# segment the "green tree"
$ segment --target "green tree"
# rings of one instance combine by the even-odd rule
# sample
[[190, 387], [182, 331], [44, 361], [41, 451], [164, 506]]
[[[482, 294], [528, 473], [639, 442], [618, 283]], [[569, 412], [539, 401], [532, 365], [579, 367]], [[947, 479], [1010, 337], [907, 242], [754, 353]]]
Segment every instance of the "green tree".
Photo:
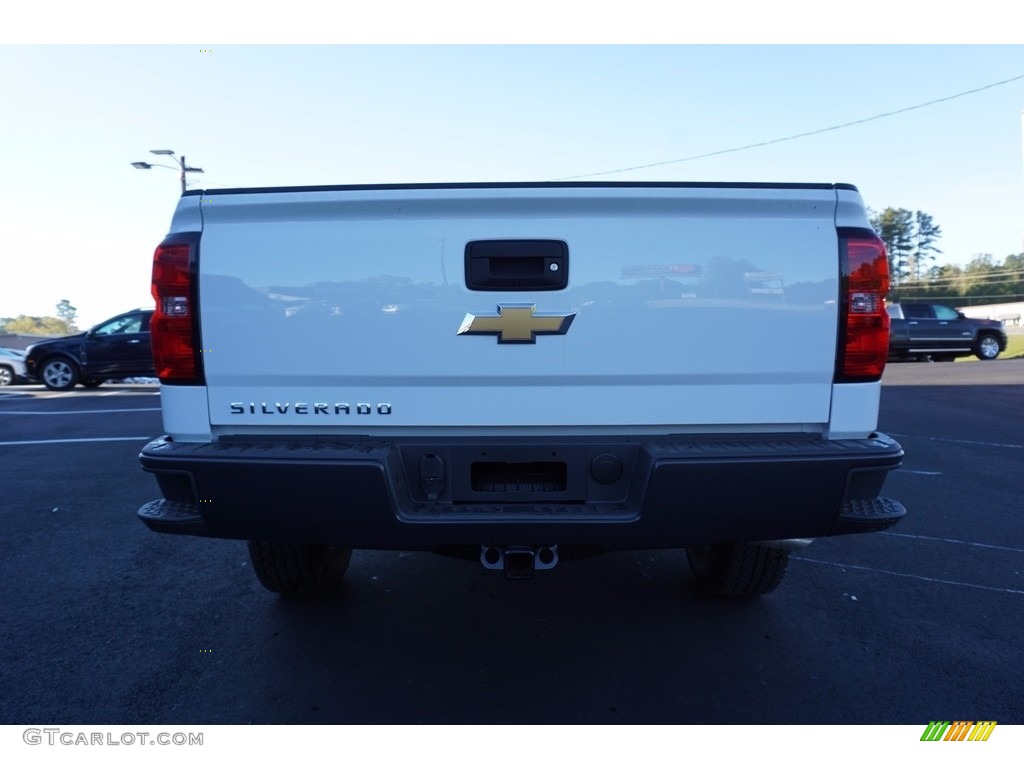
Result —
[[908, 209], [888, 207], [878, 214], [869, 210], [871, 226], [885, 244], [888, 254], [891, 280], [893, 284], [897, 284], [910, 274], [912, 257], [915, 249], [914, 230], [914, 214]]
[[1007, 255], [1004, 260], [1003, 269], [1009, 272], [1015, 272], [1024, 271], [1024, 253]]
[[976, 253], [966, 266], [950, 264], [930, 267], [927, 272], [927, 281], [906, 281], [890, 293], [890, 300], [920, 300], [933, 301], [951, 306], [961, 306], [1024, 301], [1024, 253], [1007, 255], [1000, 264], [991, 254]]
[[996, 266], [992, 254], [988, 253], [975, 253], [966, 266], [965, 271], [971, 274], [987, 274], [995, 270]]
[[941, 229], [933, 220], [931, 216], [921, 211], [916, 211], [914, 215], [912, 236], [913, 242], [913, 251], [911, 255], [911, 261], [916, 281], [921, 281], [922, 273], [928, 271], [928, 261], [935, 262], [936, 255], [943, 252], [933, 244], [941, 235]]
[[5, 319], [6, 332], [32, 335], [55, 336], [68, 335], [71, 331], [66, 321], [53, 317], [42, 317], [19, 315], [18, 317]]
[[77, 330], [75, 322], [77, 317], [77, 308], [71, 305], [69, 299], [63, 299], [56, 305], [58, 317], [63, 320], [71, 331]]

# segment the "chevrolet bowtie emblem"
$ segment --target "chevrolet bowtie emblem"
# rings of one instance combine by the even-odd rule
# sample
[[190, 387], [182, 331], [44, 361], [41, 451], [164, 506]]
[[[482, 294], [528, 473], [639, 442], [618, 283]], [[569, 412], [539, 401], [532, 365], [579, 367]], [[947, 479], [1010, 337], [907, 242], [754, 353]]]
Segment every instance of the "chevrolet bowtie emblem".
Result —
[[575, 313], [565, 315], [555, 314], [535, 314], [535, 304], [500, 304], [497, 315], [483, 316], [467, 313], [456, 334], [461, 335], [496, 334], [498, 343], [536, 343], [536, 334], [565, 334], [575, 317]]

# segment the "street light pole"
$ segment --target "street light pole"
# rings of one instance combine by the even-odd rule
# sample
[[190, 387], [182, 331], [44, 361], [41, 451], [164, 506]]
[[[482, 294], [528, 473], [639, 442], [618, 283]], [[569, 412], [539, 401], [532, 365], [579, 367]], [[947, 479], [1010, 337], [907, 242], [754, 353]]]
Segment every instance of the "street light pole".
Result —
[[[188, 166], [184, 154], [179, 159], [172, 150], [151, 150], [151, 154], [170, 156], [172, 160], [178, 163], [180, 170], [181, 193], [184, 194], [186, 190], [186, 172], [204, 173], [203, 169]], [[154, 167], [162, 167], [174, 169], [174, 166], [165, 165], [160, 163], [150, 163], [142, 161], [131, 162], [132, 166], [138, 169], [150, 169]]]
[[183, 154], [180, 159], [181, 171], [180, 176], [180, 180], [181, 184], [182, 194], [184, 194], [186, 190], [186, 168], [185, 157]]

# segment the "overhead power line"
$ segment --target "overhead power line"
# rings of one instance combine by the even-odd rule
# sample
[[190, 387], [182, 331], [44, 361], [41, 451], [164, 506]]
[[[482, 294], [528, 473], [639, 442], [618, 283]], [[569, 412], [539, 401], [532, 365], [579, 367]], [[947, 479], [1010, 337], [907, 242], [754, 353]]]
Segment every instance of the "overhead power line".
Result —
[[949, 287], [960, 284], [983, 285], [997, 285], [1005, 283], [1015, 283], [1022, 282], [1021, 273], [992, 273], [988, 274], [970, 273], [965, 272], [955, 276], [941, 277], [936, 278], [926, 277], [902, 280], [900, 285], [917, 287], [938, 288]]
[[1004, 294], [982, 295], [968, 295], [962, 294], [945, 296], [923, 295], [919, 296], [915, 295], [905, 295], [900, 293], [900, 302], [920, 301], [924, 302], [947, 301], [954, 301], [958, 302], [985, 299], [987, 300], [996, 299], [1002, 300], [997, 303], [1014, 303], [1018, 300], [1024, 299], [1024, 294]]
[[781, 143], [854, 126], [943, 103], [1024, 79], [1024, 74], [959, 93], [861, 119], [827, 127], [774, 139], [687, 157], [604, 171], [557, 178], [553, 181], [565, 181], [595, 176], [606, 175], [679, 163]]

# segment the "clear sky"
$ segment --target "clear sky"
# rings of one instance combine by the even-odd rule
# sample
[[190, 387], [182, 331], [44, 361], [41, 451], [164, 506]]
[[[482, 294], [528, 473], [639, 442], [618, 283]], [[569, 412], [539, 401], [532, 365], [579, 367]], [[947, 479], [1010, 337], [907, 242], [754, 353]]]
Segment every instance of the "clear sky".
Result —
[[204, 42], [185, 45], [0, 45], [0, 102], [3, 106], [0, 201], [4, 252], [0, 266], [0, 316], [55, 314], [56, 302], [67, 297], [77, 308], [82, 328], [122, 311], [151, 304], [148, 289], [151, 253], [166, 232], [180, 191], [176, 170], [136, 170], [131, 161], [166, 162], [148, 150], [172, 149], [206, 172], [189, 177], [189, 187], [480, 181], [542, 181], [579, 176], [588, 180], [843, 182], [856, 184], [871, 208], [902, 207], [930, 213], [942, 230], [940, 263], [964, 263], [978, 252], [999, 258], [1024, 250], [1024, 79], [911, 111], [767, 146], [603, 175], [590, 174], [687, 158], [828, 128], [934, 101], [1024, 75], [1024, 46], [1002, 45], [608, 45], [235, 45]]

